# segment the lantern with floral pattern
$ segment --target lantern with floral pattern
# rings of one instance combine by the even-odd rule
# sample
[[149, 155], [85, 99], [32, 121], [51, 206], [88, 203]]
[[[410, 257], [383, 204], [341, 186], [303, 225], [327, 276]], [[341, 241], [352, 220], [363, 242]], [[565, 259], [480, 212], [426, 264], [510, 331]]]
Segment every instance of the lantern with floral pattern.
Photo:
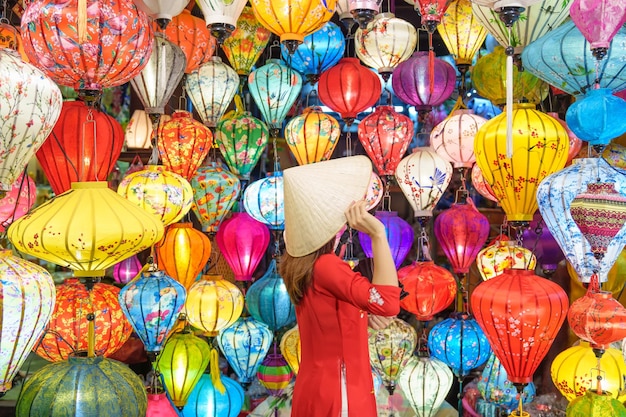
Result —
[[179, 46], [183, 51], [186, 57], [186, 64], [185, 73], [189, 74], [210, 58], [214, 53], [216, 46], [216, 40], [210, 33], [202, 19], [192, 15], [189, 9], [184, 9], [181, 13], [173, 17], [171, 21], [167, 26], [164, 32], [168, 39]]
[[295, 157], [299, 165], [323, 161], [331, 158], [341, 133], [338, 121], [333, 117], [323, 112], [321, 108], [317, 106], [307, 107], [301, 114], [294, 117], [288, 122], [285, 128], [285, 136], [289, 148]]
[[271, 33], [256, 18], [250, 6], [245, 6], [238, 19], [235, 30], [222, 42], [222, 49], [232, 68], [241, 76], [247, 76], [255, 65], [265, 48], [270, 38]]
[[24, 172], [17, 179], [10, 189], [3, 198], [0, 198], [0, 232], [5, 232], [11, 223], [23, 216], [32, 208], [36, 201], [37, 195], [36, 185], [32, 178]]

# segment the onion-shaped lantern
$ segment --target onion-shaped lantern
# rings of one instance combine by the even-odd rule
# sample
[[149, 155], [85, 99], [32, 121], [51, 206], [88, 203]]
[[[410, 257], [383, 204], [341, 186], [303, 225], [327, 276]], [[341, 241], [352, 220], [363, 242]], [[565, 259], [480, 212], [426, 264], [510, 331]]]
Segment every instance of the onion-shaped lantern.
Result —
[[242, 212], [236, 212], [227, 220], [221, 225], [216, 235], [215, 240], [222, 254], [234, 273], [236, 281], [250, 281], [255, 270], [261, 260], [265, 254], [269, 244], [270, 236], [269, 230], [267, 226], [251, 217], [248, 213]]
[[170, 120], [160, 124], [157, 133], [157, 144], [163, 166], [169, 171], [179, 175], [190, 181], [208, 154], [213, 144], [213, 135], [210, 129], [194, 119], [191, 113], [183, 110], [179, 110], [174, 112]]
[[[396, 269], [399, 268], [406, 258], [413, 244], [414, 236], [414, 232], [412, 226], [405, 220], [398, 216], [398, 212], [388, 211], [376, 211], [375, 216], [382, 222], [385, 227], [387, 240], [389, 244]], [[373, 257], [371, 237], [363, 232], [358, 233], [360, 243], [365, 255], [369, 258]]]
[[419, 321], [429, 321], [433, 319], [435, 315], [448, 307], [455, 299], [457, 292], [457, 286], [455, 278], [447, 269], [437, 265], [431, 261], [423, 261], [401, 268], [398, 272], [398, 277], [408, 295], [400, 300], [400, 304], [402, 308], [414, 314]]
[[243, 10], [246, 4], [246, 0], [231, 0], [227, 1], [221, 0], [199, 0], [198, 3], [204, 16], [206, 25], [217, 40], [221, 45], [227, 37], [228, 38], [235, 28], [239, 17]]
[[441, 24], [437, 25], [437, 30], [448, 50], [454, 56], [456, 65], [461, 72], [463, 67], [466, 72], [484, 41], [487, 35], [487, 31], [483, 25], [476, 19], [472, 12], [472, 3], [468, 0], [455, 0], [450, 2], [446, 11], [441, 19]]
[[620, 2], [616, 3], [605, 0], [586, 1], [577, 0], [573, 0], [571, 5], [570, 12], [571, 20], [573, 21], [590, 44], [591, 52], [597, 60], [602, 60], [606, 54], [612, 40], [618, 31], [626, 21], [626, 4]]
[[81, 415], [87, 410], [95, 415], [108, 416], [142, 417], [146, 415], [147, 403], [146, 392], [142, 381], [137, 374], [122, 363], [101, 357], [84, 357], [72, 356], [66, 361], [49, 364], [40, 369], [26, 381], [18, 399], [16, 407], [16, 415], [27, 417], [47, 415]]
[[425, 417], [434, 417], [443, 403], [452, 386], [453, 380], [453, 375], [448, 366], [443, 362], [435, 358], [429, 357], [421, 357], [413, 356], [404, 367], [398, 379], [398, 385], [411, 406], [418, 416]]
[[189, 10], [185, 9], [178, 15], [173, 17], [164, 32], [167, 38], [181, 48], [186, 57], [186, 64], [185, 73], [189, 74], [199, 67], [203, 63], [207, 61], [214, 53], [216, 46], [216, 40], [210, 33], [202, 19], [192, 15]]
[[3, 295], [0, 334], [0, 393], [4, 393], [10, 389], [14, 378], [43, 332], [53, 311], [55, 303], [55, 287], [50, 274], [42, 267], [18, 257], [12, 255], [11, 250], [1, 250], [0, 255], [0, 272], [2, 279], [0, 286]]
[[119, 262], [114, 265], [113, 274], [113, 278], [115, 282], [122, 285], [126, 284], [138, 276], [141, 271], [143, 266], [137, 256], [138, 255], [134, 255], [130, 257], [123, 260]]
[[390, 324], [382, 330], [374, 330], [368, 327], [368, 344], [370, 356], [370, 363], [373, 368], [381, 377], [390, 395], [393, 395], [396, 385], [399, 376], [413, 355], [417, 344], [417, 334], [414, 328], [404, 321], [398, 318], [393, 318]]
[[257, 373], [257, 377], [261, 385], [265, 387], [272, 396], [279, 396], [290, 383], [294, 375], [287, 362], [283, 356], [279, 353], [269, 353], [259, 366]]
[[133, 0], [138, 9], [143, 11], [157, 23], [161, 29], [165, 29], [174, 16], [179, 15], [184, 10], [188, 3], [187, 0]]
[[113, 169], [122, 150], [124, 142], [124, 132], [119, 122], [111, 116], [96, 109], [88, 107], [83, 101], [65, 101], [60, 116], [48, 139], [42, 145], [37, 152], [36, 156], [55, 194], [60, 194], [70, 189], [71, 183], [78, 181], [105, 181]]
[[568, 107], [566, 114], [566, 120], [567, 124], [576, 136], [592, 145], [605, 146], [609, 144], [611, 140], [626, 133], [626, 122], [622, 118], [610, 117], [614, 114], [620, 114], [626, 110], [626, 101], [619, 97], [613, 95], [611, 90], [607, 88], [590, 89], [584, 96], [578, 96], [576, 101]]
[[94, 96], [98, 96], [103, 88], [112, 87], [124, 84], [137, 75], [147, 63], [152, 51], [154, 37], [148, 17], [145, 13], [137, 9], [131, 0], [102, 0], [85, 2], [71, 1], [60, 3], [53, 0], [29, 3], [21, 20], [21, 31], [26, 53], [31, 61], [39, 63], [39, 67], [58, 84], [71, 87], [78, 91], [80, 96], [93, 100]]
[[301, 345], [298, 326], [295, 326], [284, 333], [280, 341], [280, 349], [284, 357], [296, 376], [298, 374], [301, 355]]
[[247, 308], [251, 316], [257, 320], [262, 322], [269, 326], [272, 331], [276, 331], [295, 322], [296, 318], [295, 313], [295, 308], [292, 303], [287, 292], [285, 284], [277, 269], [276, 260], [273, 259], [264, 275], [253, 283], [248, 289], [245, 296]]
[[133, 330], [118, 301], [119, 288], [109, 284], [97, 283], [86, 285], [75, 279], [69, 278], [57, 287], [57, 300], [48, 326], [35, 351], [40, 357], [53, 362], [57, 362], [68, 359], [74, 353], [82, 351], [87, 352], [89, 343], [88, 330], [91, 314], [93, 319], [95, 329], [94, 348], [96, 354], [104, 356], [112, 355], [127, 341]]
[[583, 396], [577, 398], [571, 401], [566, 410], [566, 415], [569, 417], [600, 417], [606, 415], [617, 417], [626, 417], [626, 409], [622, 403], [607, 394], [599, 394], [591, 390], [586, 392]]
[[153, 271], [141, 275], [122, 288], [118, 297], [122, 311], [143, 343], [147, 352], [152, 355], [151, 360], [153, 361], [165, 342], [169, 333], [174, 327], [185, 302], [186, 292], [183, 286], [162, 271]]
[[166, 170], [163, 166], [155, 165], [148, 165], [143, 169], [128, 175], [119, 183], [118, 194], [160, 219], [165, 226], [169, 225], [178, 221], [190, 210], [193, 200], [193, 189], [187, 180], [179, 175]]
[[235, 202], [241, 186], [239, 179], [222, 164], [217, 162], [213, 162], [208, 165], [200, 167], [191, 182], [193, 190], [194, 202], [191, 208], [201, 223], [204, 232], [215, 233], [218, 229], [224, 218], [229, 212]]
[[514, 241], [503, 239], [497, 239], [496, 241], [482, 249], [477, 253], [476, 263], [480, 274], [484, 281], [500, 275], [507, 269], [523, 269], [534, 270], [536, 265], [536, 258], [532, 251], [519, 245]]
[[215, 335], [221, 330], [227, 328], [237, 321], [242, 314], [244, 303], [244, 297], [240, 289], [232, 283], [226, 280], [220, 275], [205, 275], [198, 281], [189, 288], [185, 304], [185, 312], [187, 319], [191, 325], [206, 332], [211, 335]]
[[448, 117], [443, 121], [435, 126], [430, 134], [430, 144], [440, 156], [452, 163], [454, 168], [471, 168], [474, 164], [475, 160], [474, 149], [474, 137], [482, 125], [487, 122], [487, 119], [474, 114], [472, 110], [456, 110]]
[[[517, 388], [508, 378], [507, 372], [495, 354], [492, 354], [487, 362], [477, 383], [477, 387], [482, 396], [486, 401], [499, 406], [505, 409], [509, 412], [519, 406], [520, 393]], [[523, 389], [521, 393], [522, 404], [526, 404], [534, 400], [536, 389], [534, 383], [530, 382]]]
[[293, 117], [287, 124], [285, 128], [285, 136], [287, 144], [299, 165], [310, 163], [318, 162], [330, 159], [339, 139], [341, 132], [339, 122], [333, 117], [323, 112], [321, 108], [317, 106], [308, 107], [299, 115]]
[[471, 172], [471, 181], [472, 185], [477, 192], [484, 197], [492, 201], [497, 203], [498, 199], [494, 195], [490, 185], [486, 181], [479, 166], [475, 163]]
[[0, 232], [5, 232], [11, 223], [27, 214], [36, 202], [37, 194], [36, 184], [30, 176], [24, 172], [18, 177], [4, 197], [0, 198]]
[[245, 211], [255, 220], [268, 226], [273, 230], [284, 230], [284, 197], [283, 176], [281, 171], [273, 173], [267, 177], [253, 182], [247, 186], [244, 192], [243, 202]]
[[224, 388], [223, 392], [215, 387], [212, 380], [212, 375], [206, 373], [201, 376], [199, 381], [189, 396], [187, 403], [182, 412], [182, 417], [196, 417], [201, 416], [224, 417], [237, 417], [242, 409], [244, 402], [244, 391], [240, 384], [227, 376], [220, 375], [220, 380]]
[[232, 68], [240, 75], [247, 76], [255, 65], [265, 48], [270, 38], [270, 31], [263, 26], [256, 18], [250, 6], [245, 6], [237, 21], [236, 27], [230, 36], [223, 41], [222, 49]]

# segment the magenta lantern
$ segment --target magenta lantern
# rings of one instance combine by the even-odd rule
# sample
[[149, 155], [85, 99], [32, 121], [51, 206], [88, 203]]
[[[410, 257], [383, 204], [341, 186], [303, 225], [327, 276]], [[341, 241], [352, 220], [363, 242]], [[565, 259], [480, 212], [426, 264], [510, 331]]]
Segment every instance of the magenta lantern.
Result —
[[[393, 211], [376, 211], [375, 216], [384, 224], [386, 231], [387, 239], [389, 243], [396, 268], [398, 269], [408, 254], [412, 246], [414, 238], [414, 232], [412, 226], [405, 220], [398, 216], [398, 213]], [[364, 252], [367, 257], [373, 258], [371, 239], [366, 233], [358, 232], [359, 241]]]
[[255, 219], [245, 212], [234, 212], [231, 217], [223, 222], [218, 231], [215, 238], [218, 246], [226, 261], [232, 270], [237, 281], [250, 281], [254, 272], [260, 261], [264, 256], [269, 245], [270, 235], [268, 227]]
[[469, 199], [466, 204], [456, 203], [446, 210], [437, 216], [434, 222], [434, 229], [435, 235], [445, 254], [452, 266], [454, 272], [458, 274], [467, 274], [478, 253], [486, 242], [489, 235], [490, 225], [487, 217], [480, 213]]
[[120, 284], [125, 284], [129, 282], [137, 276], [140, 272], [142, 268], [142, 265], [137, 256], [138, 255], [134, 255], [129, 257], [114, 265], [113, 273], [113, 277], [116, 282]]
[[419, 51], [413, 54], [411, 58], [399, 64], [393, 71], [392, 86], [394, 92], [398, 98], [407, 104], [415, 106], [417, 110], [429, 111], [434, 106], [440, 105], [451, 96], [456, 84], [456, 74], [453, 66], [445, 61], [438, 58], [434, 58], [434, 69], [430, 71], [429, 56], [428, 52]]
[[593, 54], [599, 61], [605, 57], [611, 42], [613, 38], [626, 21], [626, 2], [622, 1], [608, 0], [574, 0], [571, 5], [570, 10], [571, 19], [589, 43]]
[[147, 408], [146, 417], [178, 417], [179, 415], [175, 410], [172, 405], [165, 392], [157, 393], [156, 394], [150, 393], [147, 394], [147, 399], [148, 403]]
[[36, 185], [32, 178], [23, 172], [12, 185], [11, 188], [4, 197], [0, 199], [0, 232], [5, 232], [9, 225], [14, 221], [25, 215], [32, 207], [36, 201], [37, 193]]

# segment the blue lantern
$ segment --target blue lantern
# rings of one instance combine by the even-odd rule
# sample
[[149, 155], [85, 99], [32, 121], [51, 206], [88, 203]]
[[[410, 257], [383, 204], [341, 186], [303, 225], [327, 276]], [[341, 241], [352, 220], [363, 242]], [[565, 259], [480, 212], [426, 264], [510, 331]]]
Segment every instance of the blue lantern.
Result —
[[243, 202], [245, 211], [256, 220], [267, 225], [273, 230], [284, 230], [284, 199], [283, 176], [282, 171], [277, 171], [265, 178], [253, 182], [248, 185], [244, 192]]
[[283, 279], [279, 274], [277, 270], [276, 260], [272, 259], [266, 273], [258, 280], [253, 283], [248, 289], [245, 297], [249, 312], [251, 316], [269, 326], [273, 332], [283, 327], [294, 323], [296, 319], [294, 307], [287, 292]]
[[[508, 378], [507, 372], [493, 353], [486, 363], [477, 385], [478, 390], [486, 401], [496, 404], [506, 409], [510, 412], [518, 407], [519, 403], [519, 397], [517, 389]], [[525, 404], [531, 402], [534, 398], [536, 393], [535, 384], [532, 382], [525, 386], [522, 392], [522, 402]]]
[[466, 314], [458, 313], [436, 324], [431, 330], [428, 336], [428, 347], [432, 356], [447, 364], [453, 371], [456, 376], [465, 376], [473, 369], [481, 365], [487, 361], [491, 353], [491, 348], [483, 331], [475, 320], [471, 318]]
[[566, 113], [566, 122], [569, 128], [576, 136], [592, 145], [608, 145], [610, 141], [626, 132], [626, 118], [615, 116], [626, 114], [626, 101], [614, 95], [610, 89], [606, 88], [589, 90], [583, 97], [579, 96], [575, 102], [569, 107]]
[[219, 347], [221, 351], [236, 374], [240, 383], [245, 387], [255, 378], [259, 366], [268, 352], [272, 342], [273, 338], [272, 332], [267, 325], [249, 316], [247, 317], [241, 317], [232, 325], [225, 329], [221, 330], [216, 339]]
[[240, 384], [228, 377], [220, 375], [221, 381], [225, 389], [223, 393], [216, 389], [213, 384], [210, 374], [205, 373], [201, 376], [199, 381], [190, 394], [182, 413], [182, 417], [237, 417], [242, 409], [244, 401], [244, 391]]
[[154, 358], [161, 349], [170, 331], [176, 323], [180, 312], [184, 306], [186, 295], [185, 287], [162, 271], [155, 271], [142, 274], [123, 287], [118, 296], [119, 302], [123, 312], [131, 324], [138, 336], [144, 344], [147, 352]]
[[320, 74], [335, 65], [343, 57], [345, 46], [345, 38], [342, 31], [339, 26], [330, 21], [317, 31], [305, 37], [302, 44], [300, 44], [294, 53], [290, 54], [286, 47], [281, 44], [281, 52], [283, 60], [307, 79], [310, 84], [314, 84], [318, 81]]
[[[414, 237], [414, 232], [412, 226], [405, 220], [398, 216], [397, 212], [389, 211], [376, 211], [375, 216], [384, 224], [386, 231], [387, 239], [389, 243], [396, 268], [398, 269], [408, 254], [412, 246]], [[373, 258], [371, 239], [367, 234], [360, 232], [358, 234], [360, 243], [365, 255], [369, 258]]]

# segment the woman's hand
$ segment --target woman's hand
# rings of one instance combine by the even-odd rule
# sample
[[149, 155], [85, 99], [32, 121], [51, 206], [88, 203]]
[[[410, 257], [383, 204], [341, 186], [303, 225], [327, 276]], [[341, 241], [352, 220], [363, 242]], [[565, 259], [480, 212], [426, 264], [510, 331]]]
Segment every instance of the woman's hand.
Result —
[[375, 330], [382, 330], [384, 329], [390, 324], [394, 317], [388, 317], [370, 314], [368, 316], [368, 323], [369, 327]]
[[385, 226], [374, 216], [366, 210], [366, 200], [362, 200], [353, 203], [346, 211], [345, 213], [348, 223], [351, 228], [364, 233], [372, 237], [379, 236], [383, 236], [386, 238]]

